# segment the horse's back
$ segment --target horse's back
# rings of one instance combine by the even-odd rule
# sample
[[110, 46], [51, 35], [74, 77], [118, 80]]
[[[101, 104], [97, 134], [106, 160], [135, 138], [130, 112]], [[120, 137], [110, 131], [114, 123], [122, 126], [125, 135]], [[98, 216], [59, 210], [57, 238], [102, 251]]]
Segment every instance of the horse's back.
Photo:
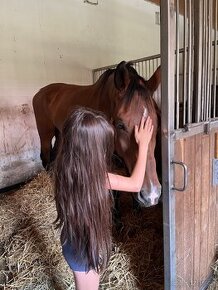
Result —
[[58, 96], [60, 95], [64, 95], [64, 92], [71, 90], [71, 91], [77, 89], [75, 88], [80, 86], [70, 84], [60, 83], [53, 83], [48, 85], [47, 85], [42, 88], [34, 95], [33, 100], [33, 105], [34, 107], [43, 103], [44, 102], [50, 103], [50, 102]]
[[96, 99], [92, 97], [94, 91], [93, 86], [83, 86], [71, 84], [59, 83], [54, 83], [46, 86], [40, 89], [33, 98], [33, 106], [36, 119], [42, 117], [42, 114], [54, 124], [54, 126], [60, 129], [64, 121], [69, 113], [72, 109], [72, 108], [76, 106], [80, 106], [95, 107]]

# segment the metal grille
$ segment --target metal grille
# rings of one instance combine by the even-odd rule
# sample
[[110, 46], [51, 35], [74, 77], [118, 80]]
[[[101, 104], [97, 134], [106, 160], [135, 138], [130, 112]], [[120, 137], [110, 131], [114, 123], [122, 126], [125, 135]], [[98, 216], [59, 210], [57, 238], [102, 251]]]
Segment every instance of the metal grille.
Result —
[[[149, 57], [145, 57], [140, 59], [132, 60], [133, 66], [142, 77], [147, 80], [147, 78], [148, 80], [160, 64], [160, 55], [158, 54], [159, 55], [154, 55]], [[117, 64], [113, 65], [112, 65], [96, 69], [93, 70], [93, 83], [94, 81], [95, 83], [102, 73], [104, 73], [107, 69], [111, 68], [111, 69], [115, 68]]]
[[[217, 0], [199, 0], [195, 1], [187, 0], [175, 0], [176, 16], [175, 20], [176, 28], [176, 50], [175, 73], [175, 128], [177, 129], [195, 123], [204, 122], [208, 122], [218, 116], [217, 71], [218, 67], [217, 54], [218, 45], [217, 40]], [[183, 10], [181, 14], [181, 6]]]
[[[175, 25], [176, 29], [175, 40], [175, 114], [175, 129], [186, 128], [190, 128], [197, 123], [205, 123], [218, 118], [218, 64], [218, 22], [217, 18], [218, 10], [218, 0], [175, 0]], [[161, 62], [160, 55], [154, 55], [149, 57], [133, 60], [133, 65], [137, 72], [146, 79], [149, 79]], [[110, 68], [115, 68], [116, 65], [109, 66], [100, 68], [93, 70], [93, 83], [97, 80], [103, 72]]]

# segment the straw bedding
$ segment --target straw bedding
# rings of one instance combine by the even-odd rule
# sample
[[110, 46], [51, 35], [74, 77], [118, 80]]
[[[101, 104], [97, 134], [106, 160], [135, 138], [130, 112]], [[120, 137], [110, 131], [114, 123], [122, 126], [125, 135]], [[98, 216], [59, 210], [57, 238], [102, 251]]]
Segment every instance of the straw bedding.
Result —
[[214, 277], [213, 281], [209, 287], [208, 290], [218, 290], [218, 260], [217, 260], [213, 267]]
[[[47, 173], [41, 172], [36, 178], [14, 193], [0, 196], [0, 217], [0, 289], [39, 290], [66, 290], [75, 289], [73, 277], [72, 273], [62, 256], [59, 240], [59, 233], [55, 228], [53, 222], [56, 217], [55, 206], [51, 179]], [[113, 250], [109, 265], [101, 277], [100, 289], [104, 290], [142, 290], [147, 289], [154, 290], [164, 289], [163, 284], [163, 251], [162, 228], [162, 211], [161, 206], [146, 209], [142, 209], [135, 213], [132, 208], [132, 202], [129, 194], [121, 194], [121, 207], [123, 227], [122, 231], [118, 234], [114, 229], [113, 240]], [[210, 290], [214, 290], [218, 288], [210, 288]]]

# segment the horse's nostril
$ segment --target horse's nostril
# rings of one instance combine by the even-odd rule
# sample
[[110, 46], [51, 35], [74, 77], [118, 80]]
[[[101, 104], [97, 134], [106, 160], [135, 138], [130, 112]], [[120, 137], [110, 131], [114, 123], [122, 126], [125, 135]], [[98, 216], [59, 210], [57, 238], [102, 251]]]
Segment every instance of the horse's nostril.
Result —
[[152, 204], [152, 201], [150, 197], [147, 197], [146, 199], [149, 204]]
[[139, 192], [138, 193], [138, 201], [141, 202], [142, 205], [146, 207], [150, 207], [158, 204], [159, 202], [159, 200], [160, 194], [159, 194], [155, 191], [153, 191], [149, 193], [148, 193], [144, 190], [143, 189]]
[[142, 200], [143, 199], [144, 199], [143, 191], [140, 191], [139, 194]]
[[152, 200], [148, 195], [147, 197], [142, 189], [140, 192], [140, 196], [141, 200], [142, 200], [148, 204], [152, 204]]
[[150, 205], [154, 205], [158, 204], [159, 198], [157, 197], [152, 199], [151, 197], [147, 197], [146, 200]]

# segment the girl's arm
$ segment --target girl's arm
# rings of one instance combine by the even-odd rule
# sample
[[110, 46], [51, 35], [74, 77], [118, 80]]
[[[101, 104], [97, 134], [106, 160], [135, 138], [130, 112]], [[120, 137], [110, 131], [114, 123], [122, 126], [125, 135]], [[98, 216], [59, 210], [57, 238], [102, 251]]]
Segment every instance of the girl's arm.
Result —
[[127, 177], [110, 173], [108, 173], [108, 183], [107, 187], [113, 190], [127, 191], [132, 192], [136, 192], [140, 191], [142, 186], [145, 172], [146, 166], [148, 147], [150, 141], [153, 133], [153, 127], [151, 118], [149, 116], [147, 119], [143, 116], [140, 123], [139, 128], [136, 124], [135, 129], [135, 138], [138, 145], [138, 155], [136, 163], [132, 173], [130, 177]]

